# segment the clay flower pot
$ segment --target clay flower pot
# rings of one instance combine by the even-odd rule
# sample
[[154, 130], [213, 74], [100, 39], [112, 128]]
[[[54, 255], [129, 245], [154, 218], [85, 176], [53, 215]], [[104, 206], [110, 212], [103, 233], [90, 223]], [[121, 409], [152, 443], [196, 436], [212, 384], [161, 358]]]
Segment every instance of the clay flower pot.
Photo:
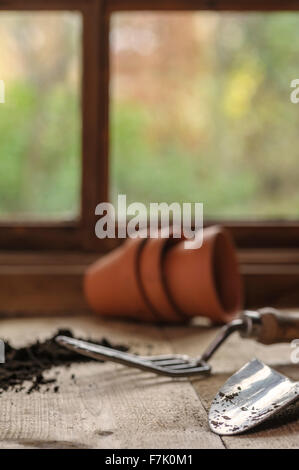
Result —
[[84, 287], [87, 300], [92, 309], [102, 315], [134, 318], [142, 321], [169, 322], [173, 323], [186, 321], [195, 316], [205, 316], [216, 322], [228, 322], [240, 311], [242, 304], [242, 286], [235, 253], [229, 234], [221, 227], [212, 227], [204, 230], [203, 243], [200, 248], [185, 250], [183, 237], [175, 239], [172, 234], [167, 238], [146, 238], [129, 239], [120, 247], [98, 261], [88, 269], [85, 278]]
[[143, 238], [138, 238], [134, 239], [129, 239], [121, 246], [105, 256], [101, 258], [87, 269], [84, 280], [84, 288], [85, 296], [89, 305], [95, 312], [104, 316], [117, 317], [130, 317], [147, 321], [155, 321], [155, 317], [144, 299], [140, 288], [138, 276], [138, 260], [143, 247], [147, 240]]
[[203, 243], [200, 248], [192, 250], [186, 250], [183, 243], [177, 244], [169, 249], [164, 259], [164, 273], [167, 283], [169, 294], [179, 309], [188, 317], [205, 316], [217, 323], [229, 322], [236, 316], [242, 307], [242, 284], [235, 252], [229, 233], [223, 228], [215, 226], [204, 229]]
[[177, 244], [182, 244], [182, 238], [174, 238], [172, 232], [168, 238], [162, 238], [160, 233], [160, 238], [150, 238], [144, 246], [139, 259], [138, 274], [140, 282], [140, 287], [144, 298], [148, 306], [155, 316], [157, 322], [181, 322], [185, 320], [185, 315], [179, 309], [168, 292], [168, 288], [163, 269], [165, 256], [169, 249]]

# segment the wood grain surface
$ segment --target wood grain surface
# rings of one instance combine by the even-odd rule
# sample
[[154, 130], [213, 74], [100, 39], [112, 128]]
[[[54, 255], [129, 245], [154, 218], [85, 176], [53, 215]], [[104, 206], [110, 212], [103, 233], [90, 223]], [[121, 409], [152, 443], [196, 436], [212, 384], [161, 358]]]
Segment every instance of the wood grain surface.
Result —
[[[39, 391], [27, 396], [25, 391], [17, 394], [12, 391], [3, 393], [0, 398], [0, 448], [198, 448], [297, 448], [299, 441], [298, 409], [287, 414], [282, 421], [273, 421], [257, 431], [242, 435], [222, 438], [209, 431], [207, 416], [210, 403], [219, 388], [228, 377], [253, 357], [258, 357], [292, 378], [299, 380], [299, 366], [290, 365], [290, 345], [262, 346], [248, 340], [241, 340], [236, 333], [218, 352], [212, 361], [213, 373], [211, 377], [178, 380], [160, 377], [118, 365], [94, 363], [78, 365], [67, 368], [57, 368], [49, 372], [50, 376], [57, 373], [59, 393]], [[133, 352], [150, 354], [176, 352], [198, 356], [218, 330], [198, 323], [188, 327], [160, 327], [117, 322], [110, 322], [90, 316], [85, 317], [8, 319], [1, 320], [1, 338], [10, 339], [13, 344], [19, 346], [48, 337], [61, 327], [72, 328], [76, 334], [98, 338], [105, 336], [112, 341], [127, 344]], [[75, 383], [70, 377], [73, 373], [76, 377]]]

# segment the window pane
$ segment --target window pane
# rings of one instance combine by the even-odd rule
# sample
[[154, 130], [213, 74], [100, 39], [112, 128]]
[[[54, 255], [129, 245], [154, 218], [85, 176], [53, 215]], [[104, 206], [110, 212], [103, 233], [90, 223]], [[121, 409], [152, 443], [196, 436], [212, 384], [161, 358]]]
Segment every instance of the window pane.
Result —
[[0, 219], [7, 220], [71, 219], [79, 215], [80, 200], [81, 146], [81, 122], [80, 99], [81, 77], [81, 17], [80, 13], [58, 12], [0, 12], [0, 78], [5, 84], [5, 103], [0, 105]]
[[298, 154], [299, 105], [290, 102], [290, 82], [299, 76], [299, 15], [295, 13], [218, 13], [211, 12], [161, 13], [137, 13], [117, 13], [112, 17], [111, 46], [111, 198], [115, 201], [117, 193], [127, 194], [128, 202], [204, 202], [204, 217], [234, 219], [299, 219]]

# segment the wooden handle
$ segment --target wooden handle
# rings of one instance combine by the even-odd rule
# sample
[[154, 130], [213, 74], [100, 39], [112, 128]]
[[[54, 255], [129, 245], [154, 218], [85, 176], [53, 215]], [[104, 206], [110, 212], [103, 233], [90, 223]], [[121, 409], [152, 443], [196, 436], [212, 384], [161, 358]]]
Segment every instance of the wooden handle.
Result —
[[286, 342], [290, 342], [295, 339], [299, 339], [299, 313], [290, 314], [286, 314], [282, 313], [275, 309], [271, 308], [267, 308], [259, 310], [261, 322], [261, 326], [259, 334], [257, 339], [260, 343], [267, 344], [281, 343]]

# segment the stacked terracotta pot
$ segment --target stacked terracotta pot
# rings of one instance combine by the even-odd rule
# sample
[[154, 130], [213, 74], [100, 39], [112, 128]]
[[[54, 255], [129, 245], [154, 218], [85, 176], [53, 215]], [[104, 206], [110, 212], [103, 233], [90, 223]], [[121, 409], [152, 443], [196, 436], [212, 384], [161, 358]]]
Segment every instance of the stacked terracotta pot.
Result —
[[85, 278], [84, 287], [87, 300], [92, 309], [101, 315], [132, 318], [149, 322], [183, 322], [195, 316], [205, 316], [217, 323], [228, 322], [238, 314], [242, 305], [242, 288], [238, 265], [232, 241], [227, 231], [220, 227], [211, 227], [204, 230], [202, 247], [194, 249], [185, 249], [184, 238], [167, 237], [128, 239], [123, 245], [99, 260], [88, 269]]

